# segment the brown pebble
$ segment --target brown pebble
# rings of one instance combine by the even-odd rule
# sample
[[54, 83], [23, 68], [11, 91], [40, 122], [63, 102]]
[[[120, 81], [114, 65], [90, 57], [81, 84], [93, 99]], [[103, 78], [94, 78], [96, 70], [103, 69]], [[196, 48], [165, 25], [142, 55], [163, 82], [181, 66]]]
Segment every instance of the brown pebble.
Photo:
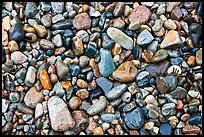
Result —
[[78, 79], [76, 84], [77, 84], [78, 87], [83, 88], [84, 88], [84, 89], [88, 87], [88, 83], [85, 81], [81, 79]]
[[25, 32], [30, 33], [32, 33], [36, 34], [36, 32], [34, 28], [29, 26], [24, 26], [23, 28]]
[[38, 37], [42, 38], [46, 36], [47, 35], [47, 31], [45, 27], [41, 25], [35, 25], [34, 27], [37, 33]]
[[50, 74], [50, 80], [53, 85], [57, 83], [58, 82], [58, 78], [56, 74]]
[[83, 4], [82, 7], [82, 9], [84, 12], [88, 12], [89, 10], [89, 5], [87, 4]]
[[15, 51], [19, 50], [19, 48], [17, 42], [13, 40], [11, 40], [8, 44], [9, 49], [11, 52], [15, 52]]
[[8, 34], [5, 30], [2, 34], [2, 44], [3, 46], [7, 46], [8, 44]]
[[139, 135], [139, 132], [136, 130], [129, 130], [130, 135]]
[[113, 107], [114, 106], [108, 105], [105, 110], [106, 113], [113, 114], [115, 113], [115, 111]]
[[112, 128], [108, 129], [107, 131], [110, 135], [114, 135], [115, 133], [114, 129]]
[[77, 91], [76, 94], [79, 98], [83, 100], [88, 98], [89, 94], [88, 90], [86, 89], [81, 89]]
[[189, 57], [187, 62], [189, 66], [194, 66], [196, 62], [196, 57], [195, 56], [191, 56]]
[[5, 31], [9, 31], [9, 30], [11, 27], [10, 23], [11, 19], [11, 16], [7, 16], [3, 18], [2, 21], [2, 29], [7, 30]]
[[181, 21], [182, 16], [183, 16], [181, 11], [179, 7], [177, 6], [172, 10], [171, 14], [171, 18], [179, 21], [180, 19]]
[[68, 103], [69, 107], [73, 110], [76, 110], [82, 103], [80, 98], [76, 96], [75, 96], [71, 98]]
[[76, 29], [80, 30], [83, 29], [87, 29], [91, 27], [91, 19], [87, 13], [81, 13], [77, 15], [76, 15], [74, 19], [73, 20], [73, 25]]
[[185, 122], [186, 121], [189, 119], [190, 115], [188, 114], [184, 114], [181, 116], [181, 120]]
[[185, 125], [183, 129], [182, 130], [183, 133], [186, 134], [196, 134], [200, 133], [201, 129], [197, 126], [193, 125]]
[[103, 135], [104, 133], [102, 128], [101, 127], [97, 127], [93, 129], [93, 135]]

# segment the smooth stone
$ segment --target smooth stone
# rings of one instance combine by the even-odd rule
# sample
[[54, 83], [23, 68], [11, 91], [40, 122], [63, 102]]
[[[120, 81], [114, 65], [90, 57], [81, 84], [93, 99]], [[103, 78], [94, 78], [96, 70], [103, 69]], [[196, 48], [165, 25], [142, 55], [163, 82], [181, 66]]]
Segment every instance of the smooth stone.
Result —
[[110, 123], [114, 120], [116, 120], [116, 118], [115, 114], [102, 114], [100, 118], [101, 118], [101, 120], [105, 122]]
[[69, 66], [69, 70], [71, 75], [73, 76], [77, 76], [81, 70], [79, 66], [80, 65], [73, 64]]
[[124, 2], [117, 2], [113, 11], [113, 15], [116, 17], [121, 16], [124, 10], [124, 6], [125, 6]]
[[162, 108], [162, 114], [165, 116], [169, 115], [175, 108], [176, 107], [174, 103], [167, 103], [163, 105]]
[[41, 39], [39, 44], [41, 48], [48, 50], [49, 49], [54, 49], [55, 46], [54, 43], [53, 43], [50, 41], [46, 39]]
[[168, 54], [167, 50], [163, 49], [161, 49], [157, 51], [154, 55], [152, 59], [153, 64], [154, 63], [157, 63], [162, 61], [166, 59], [167, 57], [168, 59]]
[[[87, 89], [81, 89], [77, 91], [76, 94], [81, 100], [87, 99], [89, 97], [89, 93]], [[92, 91], [92, 93], [93, 93], [93, 92]]]
[[37, 14], [37, 6], [35, 2], [27, 2], [25, 7], [24, 14], [27, 19], [32, 18]]
[[164, 22], [164, 26], [166, 29], [175, 30], [177, 27], [175, 23], [174, 23], [172, 19], [169, 19]]
[[141, 80], [137, 82], [137, 86], [141, 88], [143, 88], [147, 86], [148, 86], [148, 80], [149, 82], [148, 78], [144, 77], [146, 78], [144, 78]]
[[35, 111], [35, 117], [36, 119], [42, 116], [44, 112], [43, 111], [43, 105], [40, 103], [39, 102], [36, 106]]
[[32, 66], [30, 66], [27, 71], [25, 79], [25, 85], [29, 87], [31, 87], [35, 84], [36, 78], [37, 69]]
[[88, 35], [87, 31], [83, 30], [81, 30], [77, 32], [76, 36], [77, 36], [84, 42], [89, 42], [89, 33]]
[[120, 85], [119, 85], [115, 87], [108, 92], [105, 93], [106, 97], [110, 100], [112, 100], [116, 99], [126, 91], [128, 87], [127, 86], [126, 84], [122, 84]]
[[[73, 32], [69, 29], [65, 29], [63, 34], [66, 38], [71, 37], [71, 39], [74, 35]], [[80, 31], [77, 33], [77, 35], [80, 39], [82, 37], [78, 36], [78, 34]], [[83, 39], [82, 38], [82, 40], [83, 40]]]
[[101, 78], [97, 78], [96, 81], [97, 84], [105, 93], [111, 90], [113, 86], [113, 83], [109, 80], [103, 77], [99, 77]]
[[21, 64], [25, 63], [28, 59], [28, 57], [26, 55], [19, 51], [14, 51], [16, 52], [11, 53], [11, 61], [12, 59], [14, 63], [17, 64]]
[[176, 77], [174, 76], [168, 75], [170, 76], [166, 76], [165, 79], [166, 82], [169, 88], [169, 91], [172, 91], [176, 89], [178, 81]]
[[150, 65], [146, 67], [146, 71], [148, 71], [150, 75], [155, 76], [157, 74], [162, 74], [166, 72], [167, 70], [168, 67], [169, 69], [170, 63], [166, 60], [164, 61], [159, 63], [153, 64]]
[[160, 31], [164, 23], [165, 22], [161, 19], [157, 19], [154, 23], [153, 27], [152, 25], [152, 29], [155, 33], [156, 32]]
[[156, 110], [152, 109], [150, 111], [149, 109], [148, 115], [150, 118], [155, 119], [159, 117], [159, 114]]
[[148, 104], [152, 104], [153, 106], [157, 108], [158, 107], [158, 103], [156, 99], [153, 95], [149, 95], [143, 100]]
[[127, 113], [125, 116], [124, 121], [128, 128], [133, 129], [137, 129], [141, 128], [144, 124], [144, 116], [142, 111], [141, 108], [138, 107], [132, 111]]
[[95, 115], [99, 113], [105, 109], [107, 103], [107, 99], [103, 96], [100, 96], [99, 99], [100, 100], [98, 100], [88, 108], [87, 113], [91, 116]]
[[160, 76], [156, 78], [156, 86], [159, 92], [163, 94], [168, 92], [169, 90], [169, 86], [165, 78], [161, 76]]
[[80, 56], [84, 51], [83, 43], [81, 39], [77, 36], [75, 36], [75, 38], [74, 36], [72, 40], [74, 44], [72, 44], [72, 48], [74, 53], [76, 56]]
[[57, 96], [62, 97], [65, 93], [65, 91], [62, 86], [60, 82], [58, 81], [54, 86], [53, 91], [55, 91]]
[[88, 46], [85, 50], [85, 55], [89, 57], [90, 58], [94, 58], [97, 54], [98, 52], [96, 48], [92, 42], [89, 42]]
[[158, 45], [158, 41], [155, 40], [151, 42], [152, 43], [147, 46], [147, 50], [151, 50], [152, 52], [156, 52], [157, 50]]
[[104, 12], [101, 16], [99, 22], [98, 21], [98, 26], [102, 29], [104, 26], [106, 19], [106, 13]]
[[64, 2], [51, 2], [52, 11], [55, 13], [62, 13], [64, 10]]
[[90, 59], [86, 56], [83, 55], [79, 57], [79, 65], [82, 69], [83, 68], [88, 64]]
[[150, 72], [145, 71], [141, 71], [143, 72], [138, 73], [136, 77], [136, 81], [140, 81], [141, 80], [150, 74], [148, 73]]
[[158, 8], [157, 7], [157, 11], [156, 14], [160, 15], [165, 14], [166, 9], [166, 5], [164, 4], [160, 4]]
[[107, 29], [107, 33], [110, 38], [117, 43], [123, 47], [123, 48], [128, 49], [132, 49], [133, 47], [133, 42], [132, 38], [131, 38], [124, 33], [120, 30], [116, 28], [110, 27]]
[[102, 41], [102, 47], [106, 49], [112, 49], [114, 47], [115, 43], [115, 42], [111, 40], [107, 33], [102, 33], [102, 39], [101, 37]]
[[2, 99], [2, 113], [5, 113], [7, 110], [10, 104], [10, 100]]
[[191, 115], [191, 116], [188, 120], [189, 124], [194, 125], [202, 124], [202, 116], [198, 114], [195, 114]]
[[82, 103], [81, 104], [81, 99], [79, 97], [75, 96], [74, 96], [69, 100], [68, 104], [69, 108], [71, 108], [73, 110], [79, 109], [78, 108]]
[[75, 125], [74, 119], [73, 119], [71, 114], [68, 108], [66, 103], [59, 97], [58, 96], [55, 96], [51, 97], [48, 101], [48, 107], [49, 115], [51, 123], [51, 126], [53, 130], [58, 131], [66, 131], [73, 128]]
[[137, 30], [140, 26], [141, 25], [139, 21], [140, 20], [136, 20], [135, 22], [129, 24], [128, 29], [131, 30]]
[[54, 46], [61, 47], [63, 45], [62, 40], [62, 38], [60, 34], [58, 34], [54, 36], [52, 40], [52, 42], [56, 45]]
[[63, 79], [69, 72], [69, 68], [68, 67], [65, 63], [61, 61], [57, 61], [55, 65], [57, 70], [57, 74], [59, 78], [59, 79]]
[[167, 12], [171, 12], [176, 6], [177, 5], [181, 2], [166, 2], [166, 10]]
[[115, 80], [122, 82], [129, 82], [134, 80], [136, 76], [137, 72], [137, 68], [133, 65], [131, 61], [127, 61], [123, 63], [113, 72], [113, 73], [112, 75]]
[[189, 27], [189, 32], [192, 33], [190, 34], [195, 33], [200, 35], [202, 33], [201, 29], [202, 31], [202, 26], [200, 24], [196, 23], [192, 23]]
[[40, 81], [43, 88], [46, 89], [51, 90], [52, 88], [52, 87], [51, 83], [50, 78], [46, 70], [42, 70], [40, 73]]
[[51, 3], [49, 2], [41, 2], [41, 7], [42, 11], [46, 11], [44, 12], [50, 11], [51, 7]]
[[52, 24], [54, 24], [60, 21], [64, 21], [65, 19], [63, 15], [61, 14], [56, 14], [56, 15], [52, 17]]
[[150, 18], [152, 13], [151, 13], [150, 9], [145, 6], [141, 5], [142, 6], [138, 6], [132, 10], [128, 17], [128, 18], [130, 22], [131, 23], [135, 22], [136, 20], [140, 20], [138, 21], [142, 24], [145, 24]]
[[154, 38], [150, 32], [146, 29], [145, 29], [140, 33], [139, 34], [137, 38], [137, 44], [141, 46], [143, 45], [150, 44], [153, 40]]
[[183, 63], [183, 58], [179, 57], [175, 58], [170, 58], [170, 61], [171, 65], [181, 65], [182, 61]]
[[181, 53], [179, 51], [175, 50], [167, 50], [169, 55], [169, 57], [177, 57], [181, 56]]
[[91, 27], [91, 19], [87, 13], [85, 12], [83, 13], [81, 13], [76, 16], [75, 17], [73, 20], [73, 25], [76, 29], [80, 30], [83, 29], [87, 29]]
[[101, 56], [100, 62], [98, 64], [100, 74], [104, 77], [106, 77], [110, 76], [115, 69], [116, 68], [111, 55], [110, 51], [102, 48], [99, 53], [100, 53], [100, 58]]
[[182, 130], [183, 133], [186, 134], [196, 134], [196, 135], [201, 132], [201, 131], [200, 127], [193, 125], [188, 124], [187, 126], [186, 124]]
[[23, 26], [18, 22], [12, 26], [9, 30], [9, 37], [10, 39], [18, 42], [23, 40], [24, 38], [25, 33], [23, 29]]
[[181, 45], [183, 43], [181, 38], [178, 32], [174, 30], [172, 30], [168, 31], [168, 32], [165, 36], [165, 37], [161, 43], [160, 46], [160, 48], [166, 48], [164, 49], [171, 48], [175, 48], [175, 45]]
[[26, 105], [25, 103], [17, 103], [17, 110], [23, 113], [30, 114], [34, 114], [33, 110], [27, 106]]
[[126, 92], [122, 94], [121, 97], [122, 101], [126, 103], [129, 103], [131, 99], [131, 95], [132, 96], [130, 92]]
[[172, 11], [170, 15], [172, 19], [180, 21], [178, 20], [182, 20], [181, 19], [183, 15], [180, 8], [177, 6], [172, 10]]
[[202, 49], [201, 49], [197, 51], [196, 54], [196, 61], [197, 65], [202, 65]]
[[95, 89], [92, 93], [91, 91], [89, 98], [92, 100], [99, 97], [103, 94], [103, 92], [101, 88], [99, 88]]
[[172, 125], [166, 122], [162, 124], [161, 124], [159, 128], [159, 131], [161, 135], [171, 135], [172, 129], [173, 128]]
[[186, 98], [187, 93], [186, 89], [185, 89], [181, 87], [177, 87], [177, 88], [169, 94], [172, 95], [172, 97], [178, 99], [182, 99]]
[[66, 20], [58, 22], [52, 25], [51, 28], [52, 31], [57, 30], [62, 30], [69, 29], [72, 25], [72, 21], [70, 19], [66, 19]]
[[41, 91], [36, 91], [38, 90], [34, 87], [31, 87], [27, 93], [26, 94], [24, 98], [24, 101], [27, 106], [31, 108], [35, 108], [37, 104], [42, 102], [44, 98], [43, 92]]
[[195, 98], [200, 94], [198, 90], [194, 89], [190, 89], [188, 92], [188, 95], [193, 98]]

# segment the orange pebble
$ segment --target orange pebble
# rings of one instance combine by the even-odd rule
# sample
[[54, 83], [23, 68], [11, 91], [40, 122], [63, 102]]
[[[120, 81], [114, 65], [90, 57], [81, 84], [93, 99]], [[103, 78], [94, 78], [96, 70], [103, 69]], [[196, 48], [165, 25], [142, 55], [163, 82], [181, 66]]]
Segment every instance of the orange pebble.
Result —
[[83, 6], [82, 4], [82, 9], [84, 12], [88, 12], [89, 10], [89, 5], [85, 4]]
[[93, 134], [96, 135], [103, 135], [104, 133], [103, 134], [103, 129], [101, 127], [97, 127], [93, 129]]
[[183, 104], [181, 100], [178, 100], [177, 109], [182, 109], [183, 108]]
[[70, 90], [69, 89], [72, 85], [70, 81], [62, 81], [61, 83], [62, 87], [66, 90]]
[[194, 66], [196, 61], [196, 57], [194, 56], [190, 56], [188, 59], [187, 63], [191, 66]]
[[44, 89], [46, 89], [51, 90], [52, 88], [51, 82], [48, 74], [46, 70], [42, 70], [40, 73], [40, 81]]

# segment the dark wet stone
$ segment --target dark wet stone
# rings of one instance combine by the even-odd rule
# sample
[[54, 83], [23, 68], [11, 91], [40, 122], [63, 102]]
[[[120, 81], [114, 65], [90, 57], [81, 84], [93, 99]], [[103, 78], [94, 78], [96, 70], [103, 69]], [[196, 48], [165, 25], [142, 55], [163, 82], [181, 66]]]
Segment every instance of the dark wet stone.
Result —
[[186, 45], [181, 47], [181, 51], [185, 53], [185, 52], [189, 52], [191, 49], [189, 45]]
[[101, 29], [102, 29], [105, 23], [106, 17], [106, 12], [104, 12], [101, 16], [99, 22], [99, 24], [98, 24]]
[[197, 14], [200, 16], [202, 16], [202, 4], [199, 4], [197, 8]]
[[63, 35], [66, 37], [71, 37], [71, 39], [74, 35], [74, 34], [70, 29], [66, 29], [66, 31], [65, 29]]
[[17, 20], [17, 23], [10, 28], [9, 33], [9, 37], [11, 40], [18, 41], [22, 41], [24, 38], [25, 33], [23, 29], [23, 27]]
[[71, 47], [72, 41], [70, 37], [66, 38], [63, 37], [62, 40], [63, 38], [63, 43], [66, 49], [72, 48]]
[[149, 79], [147, 78], [143, 78], [143, 79], [138, 82], [137, 81], [137, 86], [141, 88], [143, 88], [147, 86], [149, 82]]
[[186, 89], [185, 89], [181, 87], [177, 87], [175, 90], [170, 93], [170, 96], [171, 94], [173, 98], [178, 99], [184, 99], [186, 97], [187, 93]]
[[64, 20], [66, 21], [57, 22], [57, 23], [52, 25], [51, 28], [51, 30], [60, 30], [69, 29], [72, 25], [72, 21], [68, 19]]
[[168, 85], [169, 89], [169, 91], [174, 91], [172, 90], [176, 89], [177, 85], [177, 78], [174, 76], [166, 76], [165, 79]]
[[75, 76], [78, 75], [81, 70], [79, 66], [80, 65], [73, 64], [69, 66], [69, 70], [71, 75]]
[[188, 111], [189, 114], [192, 114], [200, 112], [199, 111], [198, 107], [193, 105], [194, 106], [189, 106]]
[[131, 112], [128, 112], [125, 117], [124, 120], [124, 121], [128, 128], [133, 129], [137, 129], [141, 128], [144, 124], [144, 116], [142, 111], [138, 106], [136, 109]]
[[27, 2], [26, 5], [25, 9], [24, 14], [27, 19], [32, 18], [37, 14], [37, 7], [35, 2]]
[[189, 27], [189, 32], [192, 33], [201, 34], [202, 30], [202, 26], [200, 24], [196, 23], [192, 23]]
[[112, 49], [114, 47], [115, 43], [115, 42], [111, 40], [107, 33], [102, 33], [102, 44], [103, 48], [108, 49]]
[[17, 103], [17, 108], [20, 112], [28, 114], [34, 114], [34, 112], [31, 108], [27, 107], [24, 103]]
[[125, 102], [121, 102], [115, 109], [117, 111], [122, 111], [126, 104]]
[[148, 71], [150, 75], [155, 76], [157, 74], [161, 74], [165, 73], [167, 69], [170, 65], [170, 63], [166, 60], [160, 63], [154, 64], [152, 64], [146, 67], [146, 71]]
[[132, 50], [132, 53], [136, 60], [137, 59], [139, 58], [139, 46], [135, 46]]
[[156, 83], [155, 77], [154, 79], [153, 77], [149, 79], [149, 84], [151, 85], [155, 85]]
[[144, 129], [142, 129], [139, 131], [140, 135], [152, 135], [149, 133], [150, 132]]
[[49, 56], [52, 56], [54, 54], [54, 50], [48, 49], [45, 54]]
[[97, 84], [100, 88], [101, 86], [101, 89], [105, 92], [106, 92], [110, 91], [113, 86], [113, 83], [107, 79], [103, 77], [99, 77], [101, 78], [97, 78], [96, 81]]
[[107, 13], [105, 14], [108, 19], [113, 19], [114, 18], [113, 13], [109, 12], [105, 12]]
[[192, 33], [191, 36], [192, 41], [195, 46], [195, 47], [199, 47], [200, 48], [201, 47], [200, 42], [200, 35], [195, 33]]
[[94, 58], [97, 54], [97, 50], [95, 46], [92, 42], [89, 42], [88, 46], [85, 51], [85, 55], [86, 55], [90, 58]]
[[202, 124], [202, 116], [198, 114], [193, 114], [188, 120], [189, 124], [194, 125]]
[[91, 100], [95, 98], [97, 98], [103, 94], [103, 90], [100, 88], [95, 89], [92, 93], [91, 91], [91, 94], [89, 96], [89, 97]]
[[164, 122], [166, 123], [164, 123], [159, 127], [159, 131], [161, 135], [171, 135], [172, 128], [171, 124]]

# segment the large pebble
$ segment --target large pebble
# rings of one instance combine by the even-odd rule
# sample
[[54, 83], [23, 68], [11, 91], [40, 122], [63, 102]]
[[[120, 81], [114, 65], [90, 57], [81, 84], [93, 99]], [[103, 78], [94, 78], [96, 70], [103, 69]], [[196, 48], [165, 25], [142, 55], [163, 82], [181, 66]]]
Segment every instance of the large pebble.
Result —
[[137, 129], [141, 128], [144, 124], [144, 115], [142, 111], [138, 106], [137, 108], [132, 111], [127, 113], [124, 119], [124, 121], [128, 128], [133, 129]]
[[110, 100], [112, 100], [116, 99], [126, 91], [127, 87], [127, 85], [126, 84], [122, 84], [120, 85], [113, 88], [113, 89], [106, 93], [106, 97]]
[[112, 58], [111, 54], [109, 50], [105, 49], [101, 48], [103, 49], [100, 49], [100, 56], [101, 58], [99, 63], [98, 64], [100, 74], [104, 77], [106, 77], [110, 76], [115, 69], [115, 65]]
[[36, 78], [37, 69], [32, 66], [30, 66], [27, 71], [25, 79], [25, 82], [26, 86], [31, 87], [35, 84]]
[[133, 47], [133, 42], [132, 38], [131, 38], [124, 33], [120, 30], [116, 28], [110, 27], [107, 29], [107, 33], [109, 37], [117, 43], [121, 45], [123, 48], [128, 49], [132, 49]]
[[186, 134], [197, 134], [201, 132], [201, 129], [197, 126], [193, 125], [189, 125], [189, 123], [187, 126], [186, 124], [182, 130], [183, 133]]
[[133, 65], [131, 61], [127, 61], [123, 63], [113, 72], [113, 73], [112, 75], [115, 80], [122, 82], [129, 82], [134, 80], [136, 76], [137, 72], [137, 68]]
[[128, 18], [130, 21], [130, 23], [132, 23], [136, 21], [136, 20], [140, 20], [138, 21], [142, 24], [145, 24], [150, 18], [152, 13], [151, 12], [146, 6], [140, 5], [142, 6], [137, 6], [137, 7], [133, 9], [128, 17]]
[[113, 85], [113, 83], [109, 80], [103, 77], [99, 77], [101, 78], [97, 78], [96, 81], [97, 85], [102, 88], [103, 91], [105, 92], [110, 91]]
[[45, 14], [47, 15], [42, 16], [41, 20], [41, 24], [47, 28], [49, 28], [51, 25], [51, 15], [49, 14]]
[[55, 47], [54, 43], [53, 43], [50, 41], [46, 39], [41, 39], [39, 44], [41, 48], [48, 50], [49, 49], [54, 49], [54, 45]]
[[66, 103], [59, 97], [58, 96], [55, 96], [51, 97], [48, 101], [48, 105], [49, 117], [51, 122], [51, 126], [53, 130], [58, 131], [66, 131], [73, 128], [75, 124], [75, 123], [69, 110]]
[[51, 6], [54, 13], [62, 13], [64, 9], [64, 2], [51, 2]]
[[175, 48], [176, 45], [179, 45], [183, 43], [181, 38], [178, 32], [174, 30], [170, 30], [166, 35], [164, 39], [160, 45], [160, 48]]
[[146, 29], [144, 30], [138, 35], [137, 40], [137, 44], [139, 45], [143, 45], [150, 44], [153, 40], [154, 38], [150, 32]]
[[159, 129], [161, 135], [171, 135], [172, 125], [166, 122], [162, 124], [161, 125]]
[[32, 18], [37, 14], [37, 7], [35, 2], [27, 2], [26, 5], [24, 12], [24, 14], [27, 19]]
[[107, 102], [106, 98], [104, 96], [100, 96], [99, 99], [100, 100], [98, 100], [92, 105], [88, 108], [87, 113], [92, 116], [97, 114], [104, 110], [106, 106]]
[[76, 29], [81, 30], [82, 29], [86, 29], [90, 28], [91, 24], [91, 20], [88, 14], [85, 12], [86, 13], [81, 13], [76, 16], [75, 17], [73, 20], [73, 25]]
[[44, 98], [43, 92], [41, 91], [36, 91], [38, 90], [34, 87], [31, 87], [27, 93], [26, 94], [24, 98], [24, 101], [27, 106], [31, 108], [35, 108], [37, 104], [42, 102]]
[[173, 98], [180, 99], [184, 99], [186, 97], [187, 93], [186, 89], [181, 87], [177, 87], [175, 90], [170, 93], [170, 96], [171, 94]]
[[25, 32], [24, 31], [22, 25], [18, 22], [12, 26], [9, 30], [9, 38], [12, 40], [16, 41], [20, 41], [24, 39]]
[[21, 64], [25, 63], [28, 59], [26, 55], [25, 56], [22, 52], [18, 51], [14, 51], [16, 52], [11, 53], [11, 60], [13, 60], [15, 64]]

